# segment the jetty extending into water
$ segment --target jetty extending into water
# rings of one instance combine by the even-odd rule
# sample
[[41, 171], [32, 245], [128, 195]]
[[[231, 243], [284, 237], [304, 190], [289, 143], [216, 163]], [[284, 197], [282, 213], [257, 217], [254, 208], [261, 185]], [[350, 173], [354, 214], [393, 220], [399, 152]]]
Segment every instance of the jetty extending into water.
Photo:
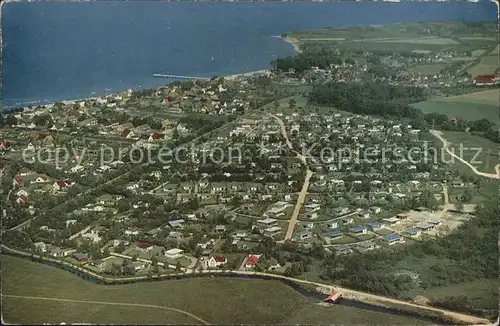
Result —
[[179, 75], [165, 74], [155, 74], [152, 76], [162, 78], [177, 79], [196, 80], [210, 80], [211, 78], [204, 77], [188, 76]]

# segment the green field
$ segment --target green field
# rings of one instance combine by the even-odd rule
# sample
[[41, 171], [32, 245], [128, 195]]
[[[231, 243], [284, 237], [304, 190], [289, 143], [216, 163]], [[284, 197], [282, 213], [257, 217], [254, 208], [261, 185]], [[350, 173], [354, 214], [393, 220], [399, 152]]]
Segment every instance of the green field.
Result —
[[[100, 285], [88, 282], [66, 271], [15, 257], [0, 255], [2, 277], [3, 311], [3, 320], [10, 323], [62, 323], [79, 322], [128, 324], [137, 323], [162, 324], [178, 324], [199, 323], [197, 320], [179, 312], [169, 311], [166, 307], [175, 308], [194, 315], [211, 324], [282, 324], [294, 321], [308, 324], [329, 322], [339, 324], [355, 324], [364, 321], [374, 324], [391, 324], [412, 325], [423, 323], [418, 320], [341, 306], [317, 307], [316, 302], [301, 295], [291, 288], [277, 281], [219, 278], [190, 279], [108, 286]], [[28, 296], [86, 301], [84, 302], [70, 302], [47, 300], [32, 300]], [[156, 306], [124, 307], [108, 303], [124, 303]], [[22, 298], [9, 297], [9, 295], [21, 296]]]
[[410, 69], [413, 71], [424, 75], [430, 75], [439, 74], [441, 70], [445, 68], [447, 64], [427, 64], [425, 65], [418, 65]]
[[438, 287], [433, 287], [426, 290], [412, 291], [407, 292], [406, 295], [410, 296], [421, 295], [430, 299], [440, 299], [449, 296], [461, 296], [466, 295], [474, 302], [474, 306], [480, 309], [490, 309], [494, 310], [498, 305], [498, 290], [500, 285], [500, 281], [496, 279], [482, 279], [469, 282]]
[[[337, 325], [343, 323], [339, 319], [332, 316], [331, 309], [334, 308], [338, 313], [338, 314], [349, 318], [348, 324], [355, 325], [373, 325], [377, 324], [392, 325], [401, 324], [401, 319], [404, 317], [387, 315], [373, 311], [369, 317], [363, 314], [353, 314], [352, 308], [344, 306], [326, 306], [318, 304], [312, 304], [293, 312], [282, 324], [294, 325], [317, 324], [329, 325], [333, 324]], [[427, 325], [430, 323], [418, 320], [411, 320], [405, 325]]]
[[[485, 138], [464, 132], [457, 132], [445, 131], [442, 136], [451, 143], [450, 148], [455, 148], [455, 154], [460, 155], [460, 143], [464, 149], [462, 158], [469, 162], [472, 165], [482, 172], [495, 173], [495, 165], [499, 164], [499, 158], [498, 154], [499, 150], [497, 144]], [[458, 161], [457, 164], [461, 164]]]
[[454, 101], [450, 98], [437, 98], [413, 104], [412, 106], [421, 110], [425, 113], [435, 112], [445, 114], [450, 117], [460, 118], [471, 121], [478, 120], [482, 118], [487, 118], [489, 121], [498, 122], [498, 105], [494, 105], [481, 103], [474, 103], [466, 102], [462, 100]]
[[475, 65], [468, 69], [468, 73], [473, 76], [485, 74], [490, 74], [495, 73], [498, 68], [500, 68], [498, 54], [489, 54], [487, 55], [482, 57], [479, 63]]

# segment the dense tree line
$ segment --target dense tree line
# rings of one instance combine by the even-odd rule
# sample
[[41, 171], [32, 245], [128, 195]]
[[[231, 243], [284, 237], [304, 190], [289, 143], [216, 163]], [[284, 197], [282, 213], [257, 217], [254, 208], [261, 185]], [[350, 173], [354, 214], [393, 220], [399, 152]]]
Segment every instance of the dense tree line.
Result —
[[310, 67], [318, 67], [322, 69], [326, 69], [332, 64], [342, 64], [343, 60], [339, 57], [333, 49], [320, 48], [318, 49], [312, 49], [301, 53], [297, 55], [277, 59], [272, 62], [273, 67], [278, 70], [284, 71], [288, 71], [293, 68], [297, 72], [302, 72], [306, 70], [310, 69]]
[[329, 83], [314, 85], [309, 97], [311, 103], [321, 106], [331, 106], [343, 110], [359, 114], [389, 116], [412, 119], [421, 118], [423, 113], [419, 110], [411, 107], [407, 104], [409, 103], [421, 101], [425, 99], [425, 94], [423, 89], [416, 87], [407, 87], [373, 83], [357, 84]]

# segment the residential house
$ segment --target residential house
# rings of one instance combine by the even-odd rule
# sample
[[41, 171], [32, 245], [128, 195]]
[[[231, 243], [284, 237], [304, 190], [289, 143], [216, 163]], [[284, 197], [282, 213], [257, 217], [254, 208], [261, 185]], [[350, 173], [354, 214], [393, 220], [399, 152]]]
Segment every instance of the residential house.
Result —
[[277, 225], [277, 220], [275, 219], [269, 218], [265, 218], [267, 219], [259, 220], [258, 219], [257, 224], [264, 226], [262, 227], [268, 227], [266, 228], [272, 227]]
[[372, 241], [365, 241], [357, 243], [357, 246], [360, 251], [368, 251], [373, 250], [377, 247], [376, 246]]
[[298, 240], [305, 240], [311, 238], [313, 235], [313, 233], [309, 231], [301, 231], [303, 232], [298, 232], [296, 236], [294, 237]]
[[27, 197], [29, 195], [27, 191], [25, 189], [21, 189], [17, 191], [16, 194], [17, 197]]
[[97, 125], [98, 124], [98, 120], [95, 118], [89, 118], [80, 122], [79, 125], [83, 127], [92, 127]]
[[207, 266], [211, 268], [215, 268], [225, 264], [227, 263], [227, 259], [225, 257], [219, 256], [211, 256], [208, 260], [207, 262]]
[[337, 230], [335, 231], [331, 231], [326, 234], [326, 238], [331, 241], [335, 240], [340, 239], [343, 237], [343, 233]]
[[249, 269], [251, 268], [255, 268], [257, 266], [260, 255], [249, 255], [245, 264], [245, 268]]
[[422, 230], [417, 228], [411, 228], [407, 230], [406, 229], [406, 234], [411, 237], [416, 238], [418, 238], [421, 234]]
[[38, 243], [34, 243], [34, 246], [36, 250], [42, 252], [46, 252], [47, 248], [46, 244], [43, 242], [36, 242]]
[[367, 232], [367, 227], [363, 226], [358, 226], [350, 228], [349, 227], [349, 231], [357, 235], [366, 234]]
[[184, 252], [182, 249], [176, 248], [175, 248], [165, 251], [165, 257], [169, 259], [176, 259], [181, 258], [184, 256]]
[[403, 243], [404, 241], [404, 239], [399, 235], [394, 233], [385, 236], [382, 238], [384, 242], [385, 242], [389, 245], [393, 245], [399, 243]]
[[136, 244], [136, 248], [141, 251], [144, 252], [148, 252], [152, 251], [154, 247], [153, 244], [152, 244], [148, 242], [137, 242]]
[[52, 186], [54, 192], [62, 191], [66, 189], [70, 186], [72, 185], [71, 181], [67, 180], [57, 180]]
[[378, 222], [370, 222], [372, 223], [368, 223], [368, 227], [373, 231], [379, 230], [383, 228], [385, 226], [382, 223]]
[[89, 260], [88, 254], [84, 253], [74, 253], [72, 257], [80, 263], [87, 263]]
[[183, 228], [185, 221], [184, 219], [177, 219], [168, 222], [169, 226], [173, 228]]

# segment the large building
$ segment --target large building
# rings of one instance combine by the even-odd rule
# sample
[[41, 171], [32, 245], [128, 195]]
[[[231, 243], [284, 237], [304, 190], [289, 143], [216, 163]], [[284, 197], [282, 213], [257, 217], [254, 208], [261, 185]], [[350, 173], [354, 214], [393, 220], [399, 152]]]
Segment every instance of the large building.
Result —
[[475, 77], [474, 80], [474, 84], [477, 86], [488, 86], [493, 85], [500, 84], [500, 75], [498, 74], [489, 74], [487, 75], [480, 75]]

